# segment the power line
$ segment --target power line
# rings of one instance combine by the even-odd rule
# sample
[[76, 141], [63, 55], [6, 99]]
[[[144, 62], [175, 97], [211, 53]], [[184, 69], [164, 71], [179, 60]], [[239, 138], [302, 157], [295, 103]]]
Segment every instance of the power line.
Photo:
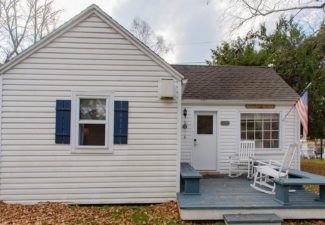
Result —
[[214, 44], [219, 43], [221, 42], [215, 41], [203, 41], [201, 42], [194, 42], [180, 43], [172, 44], [175, 46], [191, 45], [198, 45], [209, 44], [216, 43]]
[[197, 62], [193, 61], [195, 62], [178, 62], [175, 64], [206, 64], [206, 62], [204, 61], [195, 61]]

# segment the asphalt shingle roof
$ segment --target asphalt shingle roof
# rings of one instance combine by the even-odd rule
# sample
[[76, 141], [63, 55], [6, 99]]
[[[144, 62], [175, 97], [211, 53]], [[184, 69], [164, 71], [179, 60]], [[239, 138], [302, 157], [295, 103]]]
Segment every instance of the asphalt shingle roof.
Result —
[[294, 101], [299, 97], [297, 93], [276, 73], [274, 69], [266, 67], [244, 66], [208, 66], [186, 65], [171, 65], [188, 80], [183, 95], [183, 99], [219, 100], [255, 100], [278, 101]]

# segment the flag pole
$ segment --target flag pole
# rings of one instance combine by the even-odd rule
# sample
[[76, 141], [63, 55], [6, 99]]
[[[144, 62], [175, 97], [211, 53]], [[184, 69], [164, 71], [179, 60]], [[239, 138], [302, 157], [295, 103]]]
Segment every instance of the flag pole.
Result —
[[302, 94], [306, 91], [307, 91], [307, 89], [311, 86], [312, 82], [309, 82], [305, 89], [303, 89], [303, 91], [299, 94], [299, 98], [296, 100], [294, 104], [288, 112], [287, 114], [286, 112], [286, 114], [282, 120], [283, 121], [284, 121], [294, 108], [297, 103], [299, 100]]

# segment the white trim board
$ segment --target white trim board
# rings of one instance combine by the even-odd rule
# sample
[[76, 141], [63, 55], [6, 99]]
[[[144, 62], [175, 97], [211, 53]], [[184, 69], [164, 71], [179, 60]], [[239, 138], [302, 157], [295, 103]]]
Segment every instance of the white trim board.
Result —
[[283, 218], [284, 219], [325, 219], [324, 209], [283, 209], [278, 209], [180, 209], [180, 216], [182, 220], [223, 220], [223, 214], [240, 214], [261, 213], [259, 214], [268, 213], [274, 213]]
[[245, 104], [273, 104], [276, 106], [274, 107], [281, 106], [293, 106], [295, 102], [293, 101], [286, 101], [258, 100], [213, 100], [207, 99], [209, 100], [199, 99], [183, 99], [182, 102], [182, 104], [189, 104], [195, 106], [217, 106], [232, 105], [230, 106], [236, 105], [241, 106], [245, 106]]

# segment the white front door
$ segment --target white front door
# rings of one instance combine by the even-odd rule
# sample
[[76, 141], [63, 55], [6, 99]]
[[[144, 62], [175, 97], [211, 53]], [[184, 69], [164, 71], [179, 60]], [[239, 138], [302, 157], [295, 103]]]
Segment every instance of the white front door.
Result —
[[194, 128], [195, 126], [194, 141], [194, 150], [192, 156], [192, 165], [196, 170], [215, 171], [217, 164], [217, 133], [216, 124], [217, 126], [216, 117], [216, 113], [210, 112], [196, 112], [195, 115]]

